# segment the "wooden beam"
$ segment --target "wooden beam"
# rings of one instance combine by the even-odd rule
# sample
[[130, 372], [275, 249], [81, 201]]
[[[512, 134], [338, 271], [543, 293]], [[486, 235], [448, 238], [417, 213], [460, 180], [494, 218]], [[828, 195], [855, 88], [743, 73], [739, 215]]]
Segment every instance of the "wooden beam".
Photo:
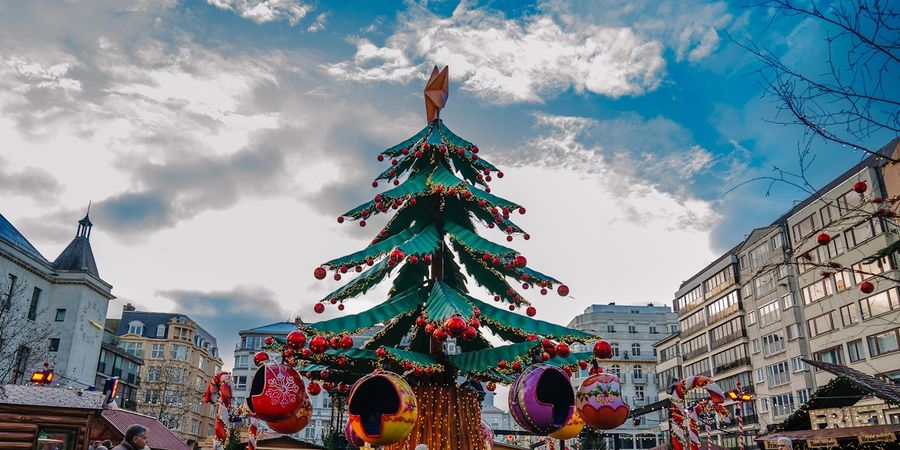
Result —
[[0, 422], [0, 431], [19, 431], [26, 432], [24, 431], [36, 432], [38, 428], [38, 425], [29, 423], [8, 423]]
[[35, 433], [33, 432], [8, 432], [0, 431], [0, 442], [9, 441], [26, 441], [30, 442], [33, 441]]

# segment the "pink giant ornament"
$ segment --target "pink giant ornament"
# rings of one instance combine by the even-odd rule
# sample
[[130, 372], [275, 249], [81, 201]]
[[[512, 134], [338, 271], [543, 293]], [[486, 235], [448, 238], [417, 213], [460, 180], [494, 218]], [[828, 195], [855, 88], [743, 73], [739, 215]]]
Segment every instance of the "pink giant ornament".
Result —
[[576, 394], [576, 407], [579, 413], [586, 423], [595, 429], [606, 430], [614, 429], [624, 423], [628, 416], [630, 408], [621, 398], [621, 385], [617, 376], [609, 373], [599, 373], [591, 376], [584, 380]]
[[305, 401], [309, 401], [302, 378], [293, 367], [283, 364], [267, 364], [258, 368], [252, 379], [249, 395], [246, 401], [248, 408], [261, 420], [268, 421], [283, 421], [292, 418]]
[[494, 438], [494, 433], [488, 423], [482, 419], [481, 421], [482, 435], [485, 444], [484, 447], [485, 450], [493, 450]]
[[534, 364], [526, 368], [514, 381], [510, 388], [508, 403], [511, 415], [516, 422], [525, 429], [536, 434], [545, 435], [560, 429], [568, 422], [574, 411], [575, 397], [569, 378], [561, 368], [544, 364]]

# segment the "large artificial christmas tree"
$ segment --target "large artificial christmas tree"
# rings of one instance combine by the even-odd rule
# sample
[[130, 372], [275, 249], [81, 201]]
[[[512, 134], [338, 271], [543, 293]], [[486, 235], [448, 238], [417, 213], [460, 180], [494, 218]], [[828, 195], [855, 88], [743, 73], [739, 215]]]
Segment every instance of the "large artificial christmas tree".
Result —
[[[568, 343], [590, 341], [594, 336], [530, 317], [537, 313], [522, 292], [568, 294], [568, 288], [556, 279], [530, 268], [525, 257], [515, 250], [482, 237], [478, 231], [501, 232], [509, 243], [515, 237], [530, 238], [511, 218], [526, 211], [522, 206], [492, 194], [488, 183], [504, 174], [479, 155], [479, 147], [451, 132], [439, 117], [448, 97], [447, 67], [439, 73], [436, 66], [425, 90], [428, 125], [407, 140], [380, 153], [376, 158], [391, 165], [374, 179], [373, 188], [386, 183], [390, 188], [338, 218], [339, 223], [355, 221], [362, 227], [375, 214], [394, 214], [364, 250], [326, 262], [314, 271], [315, 278], [357, 276], [315, 304], [317, 314], [334, 305], [341, 310], [345, 301], [363, 294], [390, 276], [394, 276], [386, 301], [366, 311], [315, 323], [302, 323], [294, 338], [268, 340], [270, 350], [281, 351], [287, 364], [294, 365], [313, 381], [308, 390], [315, 395], [322, 387], [339, 395], [348, 393], [351, 384], [378, 369], [402, 374], [412, 387], [418, 404], [418, 419], [412, 432], [402, 441], [388, 448], [411, 450], [421, 442], [433, 449], [483, 449], [478, 392], [483, 384], [492, 391], [497, 383], [510, 383], [516, 375], [538, 361], [571, 369], [585, 366], [594, 353], [571, 354]], [[380, 324], [384, 327], [359, 348], [354, 348], [350, 337]], [[479, 300], [470, 294], [470, 280], [491, 294], [493, 302]], [[493, 347], [482, 333], [485, 327], [510, 344]]]

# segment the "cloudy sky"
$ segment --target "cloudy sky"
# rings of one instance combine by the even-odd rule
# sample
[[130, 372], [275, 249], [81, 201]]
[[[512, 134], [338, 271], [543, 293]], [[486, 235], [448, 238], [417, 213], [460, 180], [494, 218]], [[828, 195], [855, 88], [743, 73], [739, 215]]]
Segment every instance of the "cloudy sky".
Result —
[[[107, 0], [48, 2], [0, 2], [0, 211], [51, 261], [69, 241], [91, 201], [92, 243], [102, 277], [115, 286], [109, 316], [118, 316], [126, 300], [145, 310], [186, 312], [218, 337], [228, 366], [237, 331], [300, 314], [309, 321], [313, 302], [334, 288], [333, 282], [316, 282], [310, 273], [319, 263], [364, 247], [376, 229], [336, 224], [336, 215], [372, 198], [371, 179], [383, 169], [374, 155], [418, 131], [426, 123], [421, 90], [432, 64], [450, 65], [451, 98], [442, 116], [453, 131], [478, 144], [484, 156], [503, 168], [507, 176], [495, 184], [494, 192], [528, 207], [520, 222], [533, 239], [514, 243], [537, 269], [563, 280], [571, 287], [571, 298], [532, 298], [544, 318], [563, 324], [592, 303], [669, 304], [678, 285], [754, 228], [769, 223], [803, 195], [785, 186], [751, 185], [725, 193], [750, 177], [769, 174], [773, 166], [794, 169], [800, 130], [771, 124], [775, 108], [761, 93], [756, 62], [732, 41], [753, 40], [799, 68], [815, 70], [824, 58], [824, 30], [811, 22], [772, 18], [771, 11], [744, 8], [734, 2], [693, 0], [561, 1], [322, 2], [310, 0]], [[860, 155], [824, 146], [818, 148], [811, 181], [822, 183], [859, 159]], [[350, 303], [347, 312], [359, 312], [384, 297], [384, 289]]]

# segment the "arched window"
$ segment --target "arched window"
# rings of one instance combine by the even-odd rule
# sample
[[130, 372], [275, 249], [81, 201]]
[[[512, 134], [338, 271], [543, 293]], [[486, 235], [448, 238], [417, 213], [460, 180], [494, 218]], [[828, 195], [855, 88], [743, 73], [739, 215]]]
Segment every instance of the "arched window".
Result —
[[158, 337], [164, 337], [165, 335], [166, 328], [165, 324], [160, 324], [157, 326], [156, 335]]
[[641, 355], [641, 351], [640, 344], [638, 343], [633, 343], [632, 346], [632, 356], [639, 356]]
[[129, 322], [129, 324], [128, 333], [142, 335], [144, 327], [144, 324], [141, 322], [136, 320]]
[[639, 365], [635, 365], [633, 369], [633, 374], [635, 378], [641, 378], [643, 375], [642, 371], [642, 367]]
[[620, 366], [616, 364], [615, 364], [610, 367], [610, 372], [619, 377], [620, 377], [621, 370], [620, 372]]

